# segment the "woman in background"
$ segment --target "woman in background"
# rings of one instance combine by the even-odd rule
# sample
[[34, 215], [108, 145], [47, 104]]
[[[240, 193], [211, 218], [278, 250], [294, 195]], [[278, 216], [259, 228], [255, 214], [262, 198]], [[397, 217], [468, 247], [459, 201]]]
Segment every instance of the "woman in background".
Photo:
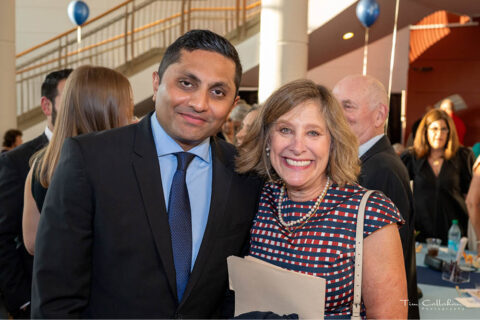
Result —
[[231, 111], [222, 127], [221, 132], [224, 139], [228, 142], [232, 144], [236, 145], [236, 140], [235, 138], [236, 134], [240, 129], [243, 120], [251, 108], [252, 107], [243, 100], [239, 100], [236, 106]]
[[251, 127], [259, 113], [259, 109], [258, 105], [254, 105], [247, 113], [243, 119], [240, 128], [236, 134], [235, 138], [237, 147], [241, 145], [247, 133], [250, 131]]
[[[258, 209], [250, 235], [250, 255], [283, 268], [320, 277], [326, 279], [324, 319], [351, 318], [352, 312], [356, 223], [360, 200], [367, 190], [356, 184], [356, 178], [360, 170], [358, 158], [358, 142], [347, 123], [341, 106], [327, 89], [308, 80], [297, 80], [284, 85], [269, 97], [240, 148], [236, 171], [243, 173], [254, 171], [269, 180], [263, 189]], [[394, 204], [379, 191], [370, 196], [365, 210], [362, 285], [362, 317], [406, 319], [407, 315], [407, 293], [402, 248], [397, 225], [403, 221]]]
[[72, 72], [66, 82], [61, 101], [59, 111], [52, 138], [48, 145], [33, 156], [31, 169], [26, 179], [23, 216], [23, 237], [27, 251], [33, 255], [36, 234], [40, 215], [48, 188], [60, 157], [63, 143], [66, 138], [88, 133], [111, 129], [129, 124], [133, 118], [133, 103], [132, 90], [128, 78], [115, 71], [104, 67], [82, 66]]
[[454, 219], [458, 220], [462, 235], [466, 235], [467, 230], [468, 216], [465, 199], [472, 177], [473, 153], [467, 148], [460, 145], [454, 123], [447, 113], [438, 109], [433, 109], [424, 116], [418, 128], [413, 147], [403, 153], [401, 157], [409, 172], [410, 178], [413, 182], [413, 192], [415, 204], [415, 228], [419, 233], [415, 240], [424, 242], [426, 238], [433, 237], [442, 239], [444, 246], [448, 243], [448, 231]]

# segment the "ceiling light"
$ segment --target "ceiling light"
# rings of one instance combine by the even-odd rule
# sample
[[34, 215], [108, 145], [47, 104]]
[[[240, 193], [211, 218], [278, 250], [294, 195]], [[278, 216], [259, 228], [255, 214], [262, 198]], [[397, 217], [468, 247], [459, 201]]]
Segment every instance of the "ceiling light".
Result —
[[346, 33], [341, 37], [345, 40], [351, 39], [354, 35], [354, 33], [352, 32], [348, 32]]

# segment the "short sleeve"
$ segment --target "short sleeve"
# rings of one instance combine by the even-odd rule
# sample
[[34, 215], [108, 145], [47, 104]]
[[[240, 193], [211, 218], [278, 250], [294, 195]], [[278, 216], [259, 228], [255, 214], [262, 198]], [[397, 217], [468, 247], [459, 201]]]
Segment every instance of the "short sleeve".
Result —
[[370, 195], [370, 196], [365, 209], [364, 230], [364, 238], [365, 238], [377, 230], [378, 230], [387, 225], [395, 223], [401, 226], [406, 222], [402, 218], [397, 208], [390, 199], [380, 192], [376, 191]]

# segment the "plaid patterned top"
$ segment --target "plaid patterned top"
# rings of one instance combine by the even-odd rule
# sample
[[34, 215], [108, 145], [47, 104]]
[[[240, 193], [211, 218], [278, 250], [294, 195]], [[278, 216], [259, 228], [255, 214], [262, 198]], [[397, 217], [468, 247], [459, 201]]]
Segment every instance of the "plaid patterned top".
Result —
[[[283, 268], [321, 277], [326, 279], [325, 319], [341, 319], [350, 318], [353, 298], [354, 264], [356, 224], [356, 218], [361, 198], [367, 190], [357, 184], [343, 187], [334, 184], [329, 188], [325, 197], [316, 213], [302, 226], [290, 233], [279, 223], [277, 208], [281, 185], [276, 183], [268, 183], [263, 187], [258, 211], [253, 224], [250, 241], [250, 255]], [[380, 192], [375, 192], [370, 197], [366, 207], [364, 226], [364, 238], [386, 225], [394, 223], [404, 223], [397, 209], [391, 201]], [[282, 216], [286, 222], [297, 220], [313, 206], [316, 200], [305, 202], [295, 202], [290, 200], [286, 191], [282, 204]], [[365, 309], [363, 305], [361, 317], [365, 317]], [[298, 226], [294, 225], [291, 230]]]

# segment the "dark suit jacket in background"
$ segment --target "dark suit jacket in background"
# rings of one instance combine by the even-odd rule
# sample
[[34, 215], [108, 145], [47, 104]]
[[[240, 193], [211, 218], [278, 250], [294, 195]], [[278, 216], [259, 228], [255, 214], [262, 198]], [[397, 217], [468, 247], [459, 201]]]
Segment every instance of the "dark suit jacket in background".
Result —
[[213, 170], [212, 195], [208, 220], [201, 246], [182, 301], [178, 304], [176, 296], [175, 272], [167, 213], [162, 187], [159, 164], [150, 124], [150, 116], [146, 116], [140, 123], [119, 129], [67, 139], [64, 145], [60, 160], [47, 194], [41, 216], [36, 242], [32, 294], [32, 316], [36, 318], [46, 317], [141, 318], [203, 318], [232, 316], [221, 313], [220, 308], [227, 292], [227, 269], [226, 258], [231, 255], [239, 255], [248, 238], [249, 232], [257, 207], [262, 183], [258, 178], [234, 173], [234, 147], [217, 139], [211, 139]]
[[368, 189], [380, 190], [394, 202], [406, 223], [399, 230], [402, 243], [405, 265], [407, 276], [409, 303], [415, 305], [409, 305], [408, 319], [418, 319], [419, 315], [417, 289], [415, 248], [414, 231], [414, 203], [409, 181], [409, 176], [406, 168], [401, 160], [392, 147], [390, 141], [387, 136], [384, 136], [375, 144], [360, 158], [362, 163], [361, 173], [359, 179], [359, 184]]
[[3, 292], [5, 304], [8, 311], [14, 315], [24, 303], [30, 301], [32, 264], [33, 258], [26, 250], [23, 243], [22, 230], [22, 220], [24, 197], [24, 187], [26, 178], [29, 171], [29, 160], [34, 153], [44, 147], [48, 142], [46, 135], [42, 134], [36, 138], [19, 146], [11, 151], [4, 153], [0, 156], [0, 291]]

